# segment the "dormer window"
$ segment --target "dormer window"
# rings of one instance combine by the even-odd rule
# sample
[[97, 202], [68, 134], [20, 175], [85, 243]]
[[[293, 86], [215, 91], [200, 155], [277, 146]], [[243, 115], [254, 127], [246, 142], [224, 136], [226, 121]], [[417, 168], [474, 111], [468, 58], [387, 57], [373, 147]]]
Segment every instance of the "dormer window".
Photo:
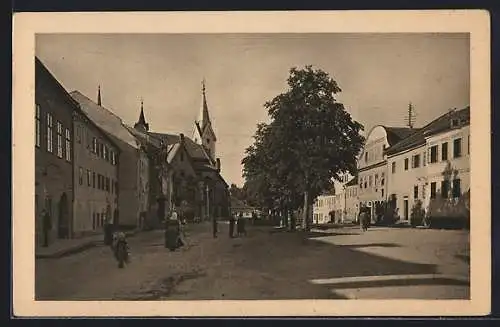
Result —
[[451, 128], [458, 127], [459, 125], [459, 119], [453, 118], [451, 121]]

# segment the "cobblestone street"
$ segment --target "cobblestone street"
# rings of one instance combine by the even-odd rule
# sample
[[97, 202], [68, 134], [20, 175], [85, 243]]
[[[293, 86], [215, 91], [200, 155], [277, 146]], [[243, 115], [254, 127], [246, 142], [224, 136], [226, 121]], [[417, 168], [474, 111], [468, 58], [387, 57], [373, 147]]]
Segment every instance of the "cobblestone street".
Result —
[[124, 269], [118, 269], [109, 248], [102, 246], [59, 259], [36, 259], [36, 300], [115, 300], [248, 299], [343, 299], [362, 298], [465, 299], [469, 297], [469, 234], [464, 231], [374, 228], [363, 234], [356, 228], [341, 228], [324, 231], [312, 231], [307, 236], [303, 233], [289, 233], [269, 227], [258, 227], [248, 226], [248, 237], [232, 239], [228, 238], [228, 225], [220, 223], [219, 228], [219, 237], [213, 240], [209, 223], [188, 226], [187, 231], [188, 246], [175, 252], [171, 252], [163, 247], [163, 235], [161, 231], [143, 232], [130, 239], [132, 263]]

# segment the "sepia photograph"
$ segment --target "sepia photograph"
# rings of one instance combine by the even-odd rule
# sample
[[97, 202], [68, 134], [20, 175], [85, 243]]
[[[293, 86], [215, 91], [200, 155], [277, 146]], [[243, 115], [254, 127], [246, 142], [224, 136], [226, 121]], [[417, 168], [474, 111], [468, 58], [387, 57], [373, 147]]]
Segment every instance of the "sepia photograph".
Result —
[[[13, 141], [29, 154], [14, 156], [24, 171], [14, 169], [14, 187], [24, 184], [14, 195], [13, 254], [26, 261], [14, 261], [14, 279], [20, 279], [15, 264], [33, 268], [13, 288], [25, 287], [19, 307], [35, 303], [40, 308], [21, 311], [55, 315], [58, 303], [73, 306], [65, 313], [61, 306], [59, 315], [151, 315], [138, 309], [149, 307], [152, 315], [174, 315], [162, 310], [171, 303], [183, 307], [180, 315], [219, 316], [281, 315], [270, 308], [289, 306], [282, 315], [376, 314], [377, 308], [358, 309], [363, 301], [381, 306], [379, 314], [405, 314], [387, 307], [397, 304], [415, 315], [473, 312], [488, 313], [490, 266], [489, 157], [489, 88], [489, 35], [486, 15], [474, 11], [449, 16], [450, 23], [418, 31], [419, 15], [407, 28], [391, 29], [376, 19], [363, 30], [345, 28], [272, 30], [232, 28], [210, 27], [210, 18], [200, 15], [200, 24], [190, 32], [174, 22], [156, 30], [146, 17], [138, 17], [136, 31], [123, 26], [123, 19], [98, 33], [96, 27], [65, 28], [67, 22], [81, 23], [92, 18], [67, 15], [58, 25], [31, 23], [32, 39], [26, 41], [24, 59], [14, 63], [14, 81], [21, 70], [31, 73], [14, 87], [14, 128]], [[33, 94], [19, 105], [16, 94]], [[364, 19], [360, 13], [345, 20], [352, 23]], [[284, 27], [295, 18], [283, 14]], [[18, 207], [25, 222], [17, 226]], [[112, 305], [120, 313], [104, 313]], [[485, 69], [478, 68], [478, 61], [488, 64]], [[31, 213], [33, 226], [25, 227]], [[95, 16], [96, 22], [106, 20], [105, 16]], [[242, 17], [227, 15], [230, 22]], [[326, 17], [318, 15], [317, 27]], [[262, 27], [276, 26], [264, 20]], [[253, 15], [246, 22], [256, 25]]]

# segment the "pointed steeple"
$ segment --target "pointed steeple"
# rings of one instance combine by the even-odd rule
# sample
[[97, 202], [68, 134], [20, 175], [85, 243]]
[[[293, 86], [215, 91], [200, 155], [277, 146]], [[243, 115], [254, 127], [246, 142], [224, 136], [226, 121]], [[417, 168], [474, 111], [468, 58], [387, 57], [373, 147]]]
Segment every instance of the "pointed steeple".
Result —
[[198, 123], [202, 131], [204, 130], [206, 126], [210, 123], [210, 120], [206, 98], [206, 94], [205, 79], [203, 79], [202, 82], [202, 102], [200, 110], [199, 118], [198, 119]]
[[134, 126], [135, 129], [143, 129], [146, 131], [150, 130], [149, 129], [149, 125], [150, 124], [146, 123], [143, 106], [143, 100], [141, 97], [141, 107], [139, 119], [135, 125]]
[[102, 105], [101, 98], [101, 92], [100, 85], [98, 85], [98, 92], [97, 99], [97, 103], [100, 107]]

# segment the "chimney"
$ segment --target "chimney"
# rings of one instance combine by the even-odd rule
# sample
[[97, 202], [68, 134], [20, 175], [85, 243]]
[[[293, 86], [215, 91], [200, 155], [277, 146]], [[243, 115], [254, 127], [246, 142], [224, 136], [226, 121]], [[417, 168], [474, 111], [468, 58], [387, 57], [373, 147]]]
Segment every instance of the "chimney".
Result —
[[220, 172], [221, 168], [220, 158], [217, 158], [216, 161], [216, 167], [218, 172]]
[[184, 143], [184, 134], [182, 133], [180, 133], [180, 142], [183, 143]]

